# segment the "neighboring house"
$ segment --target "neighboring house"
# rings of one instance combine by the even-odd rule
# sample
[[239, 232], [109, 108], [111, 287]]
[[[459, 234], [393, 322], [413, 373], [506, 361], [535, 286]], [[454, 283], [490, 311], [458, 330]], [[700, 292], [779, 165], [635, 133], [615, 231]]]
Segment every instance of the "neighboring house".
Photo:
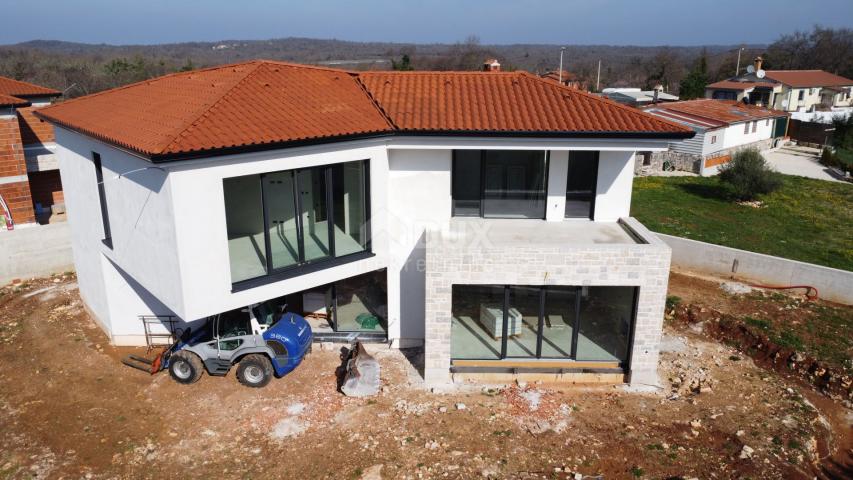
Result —
[[656, 171], [661, 169], [662, 163], [668, 161], [678, 169], [686, 170], [703, 175], [712, 175], [717, 173], [719, 166], [729, 161], [733, 153], [739, 150], [752, 147], [764, 150], [774, 147], [778, 139], [785, 136], [789, 114], [735, 101], [706, 99], [690, 100], [657, 105], [647, 108], [646, 112], [691, 128], [697, 133], [694, 137], [671, 143], [670, 152], [658, 153], [648, 152], [639, 156], [635, 171], [642, 171], [645, 167], [649, 170]]
[[[12, 224], [16, 226], [34, 223], [40, 217], [49, 216], [52, 206], [61, 211], [64, 206], [58, 165], [53, 153], [55, 148], [53, 128], [47, 123], [33, 115], [34, 110], [49, 105], [62, 92], [0, 76], [0, 195], [10, 211]], [[0, 231], [5, 228], [7, 218], [0, 222]], [[0, 214], [5, 217], [4, 209], [0, 208]]]
[[654, 383], [670, 259], [668, 247], [629, 215], [635, 150], [665, 151], [669, 142], [693, 136], [691, 129], [524, 72], [354, 72], [268, 61], [252, 61], [163, 77], [65, 102], [38, 113], [55, 124], [80, 292], [91, 313], [116, 345], [145, 343], [140, 315], [173, 315], [186, 322], [271, 300], [308, 316], [318, 341], [386, 341], [397, 347], [425, 345], [425, 379], [443, 383], [453, 375], [536, 372], [580, 380]]
[[658, 103], [678, 101], [678, 96], [663, 92], [663, 87], [658, 87], [654, 89], [645, 91], [638, 88], [606, 88], [602, 91], [602, 95], [614, 101], [635, 107], [642, 107]]
[[560, 83], [571, 88], [586, 90], [588, 89], [587, 82], [583, 81], [575, 74], [565, 70], [562, 71], [558, 70], [556, 71], [549, 71], [540, 75], [542, 78]]
[[836, 109], [849, 109], [853, 104], [853, 80], [819, 70], [761, 70], [762, 60], [759, 56], [746, 74], [710, 84], [706, 88], [705, 97], [711, 99], [734, 100], [789, 112], [807, 112]]

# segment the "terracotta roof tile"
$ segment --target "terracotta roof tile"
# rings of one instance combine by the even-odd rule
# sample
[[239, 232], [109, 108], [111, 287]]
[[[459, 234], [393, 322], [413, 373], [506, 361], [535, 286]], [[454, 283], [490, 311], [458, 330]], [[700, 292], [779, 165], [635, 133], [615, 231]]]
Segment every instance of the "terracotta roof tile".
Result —
[[392, 120], [402, 130], [417, 131], [436, 131], [579, 133], [584, 132], [611, 133], [683, 133], [683, 127], [645, 114], [635, 109], [543, 79], [525, 72], [367, 72], [360, 75], [366, 86]]
[[21, 107], [26, 106], [30, 104], [27, 100], [12, 96], [0, 93], [0, 107]]
[[735, 101], [710, 99], [698, 99], [687, 101], [662, 103], [645, 110], [651, 113], [664, 112], [674, 112], [692, 117], [697, 117], [721, 126], [749, 121], [787, 116], [786, 112], [764, 108]]
[[166, 158], [203, 151], [252, 146], [272, 146], [290, 142], [401, 132], [499, 132], [564, 134], [578, 132], [648, 134], [677, 137], [693, 134], [690, 130], [631, 108], [521, 72], [397, 72], [355, 73], [332, 69], [267, 61], [254, 61], [161, 77], [40, 109], [36, 115], [57, 124], [149, 156]]
[[5, 77], [0, 76], [0, 94], [22, 98], [37, 96], [58, 96], [62, 94], [59, 91], [45, 87]]
[[853, 80], [820, 70], [766, 70], [766, 77], [780, 82], [793, 87], [819, 87], [842, 86], [853, 86]]

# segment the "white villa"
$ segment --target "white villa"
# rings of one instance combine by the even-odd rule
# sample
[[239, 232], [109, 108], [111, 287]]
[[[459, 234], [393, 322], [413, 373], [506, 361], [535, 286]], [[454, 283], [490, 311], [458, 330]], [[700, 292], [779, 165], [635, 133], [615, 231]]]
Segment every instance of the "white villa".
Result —
[[669, 144], [695, 135], [689, 127], [523, 72], [354, 72], [268, 61], [254, 61], [156, 78], [41, 109], [36, 115], [53, 123], [81, 295], [93, 317], [117, 346], [145, 344], [142, 316], [173, 317], [184, 323], [276, 298], [311, 321], [317, 341], [382, 341], [396, 347], [425, 346], [425, 380], [440, 383], [471, 376], [547, 375], [570, 381], [655, 383], [671, 250], [629, 214], [635, 151], [665, 152]]

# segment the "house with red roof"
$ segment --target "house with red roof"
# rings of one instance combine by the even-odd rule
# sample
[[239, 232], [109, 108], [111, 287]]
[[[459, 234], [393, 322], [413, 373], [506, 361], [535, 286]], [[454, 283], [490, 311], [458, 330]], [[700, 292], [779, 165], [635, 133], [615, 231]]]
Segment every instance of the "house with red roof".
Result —
[[[730, 161], [734, 153], [742, 149], [751, 148], [766, 150], [776, 146], [786, 133], [789, 114], [783, 111], [773, 110], [732, 100], [698, 99], [694, 100], [659, 104], [649, 107], [645, 111], [655, 116], [687, 126], [696, 132], [696, 136], [671, 143], [670, 152], [662, 154], [651, 153], [642, 159], [647, 161], [646, 166], [658, 171], [660, 165], [654, 165], [667, 161], [684, 169], [703, 175], [713, 175], [717, 173], [720, 166]], [[643, 168], [638, 159], [637, 169]]]
[[17, 226], [33, 224], [38, 220], [46, 222], [52, 210], [61, 212], [65, 209], [58, 165], [53, 152], [55, 148], [53, 129], [50, 124], [34, 116], [36, 110], [52, 103], [62, 92], [44, 87], [0, 76], [0, 217], [0, 230], [11, 229]]
[[[244, 332], [261, 331], [278, 318], [262, 311], [293, 312], [308, 318], [315, 342], [382, 342], [394, 347], [424, 346], [426, 381], [436, 383], [475, 377], [550, 375], [554, 380], [655, 383], [670, 258], [670, 248], [629, 214], [635, 151], [666, 151], [670, 143], [695, 136], [691, 128], [525, 72], [357, 72], [260, 60], [168, 75], [39, 109], [36, 115], [54, 125], [80, 292], [91, 314], [116, 345], [141, 345], [151, 340], [145, 325], [165, 329], [173, 320], [183, 327], [212, 316], [229, 314]], [[215, 332], [214, 354], [228, 356], [230, 331]], [[278, 351], [273, 339], [257, 348]]]
[[853, 104], [853, 80], [820, 70], [761, 70], [763, 59], [758, 56], [744, 75], [709, 84], [705, 91], [705, 97], [711, 99], [734, 100], [788, 112], [802, 112], [825, 111], [836, 109], [849, 109]]

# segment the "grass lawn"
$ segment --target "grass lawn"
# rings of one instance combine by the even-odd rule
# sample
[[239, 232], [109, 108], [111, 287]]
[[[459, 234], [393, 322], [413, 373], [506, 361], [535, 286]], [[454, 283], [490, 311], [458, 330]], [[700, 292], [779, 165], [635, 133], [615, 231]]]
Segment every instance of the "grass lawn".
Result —
[[631, 214], [653, 231], [735, 248], [853, 271], [853, 185], [783, 175], [783, 187], [762, 199], [766, 206], [759, 208], [739, 205], [729, 197], [727, 188], [714, 177], [639, 177], [634, 180]]

